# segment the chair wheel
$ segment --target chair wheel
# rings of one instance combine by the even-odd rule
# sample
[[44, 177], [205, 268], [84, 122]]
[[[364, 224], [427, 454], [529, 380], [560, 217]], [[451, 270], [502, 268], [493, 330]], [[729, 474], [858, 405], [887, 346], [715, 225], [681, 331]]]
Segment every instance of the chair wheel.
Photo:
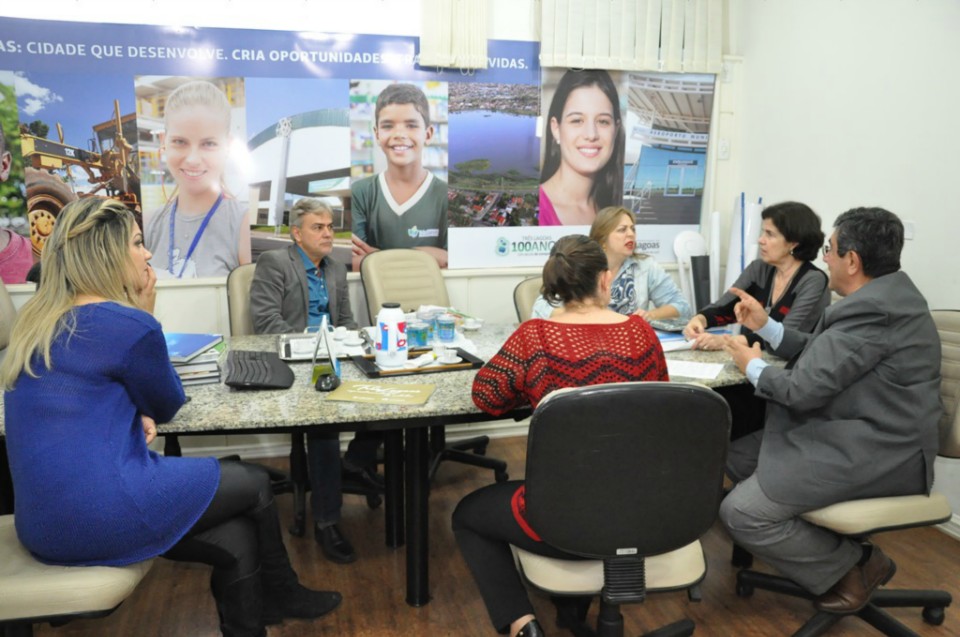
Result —
[[303, 516], [295, 516], [294, 521], [291, 525], [288, 530], [290, 534], [296, 537], [303, 537], [305, 533], [305, 520]]
[[503, 471], [496, 471], [495, 474], [495, 481], [499, 483], [500, 482], [504, 482], [508, 480], [509, 476], [507, 472]]
[[944, 607], [924, 607], [922, 614], [924, 622], [928, 624], [937, 626], [942, 625], [945, 619], [945, 611]]
[[367, 506], [371, 509], [376, 509], [382, 504], [383, 500], [381, 496], [377, 494], [373, 494], [371, 495], [367, 495], [366, 498]]
[[754, 587], [750, 585], [745, 584], [738, 582], [736, 585], [736, 593], [738, 597], [751, 597], [754, 592]]
[[692, 602], [702, 602], [702, 591], [700, 585], [694, 585], [687, 589], [688, 600]]

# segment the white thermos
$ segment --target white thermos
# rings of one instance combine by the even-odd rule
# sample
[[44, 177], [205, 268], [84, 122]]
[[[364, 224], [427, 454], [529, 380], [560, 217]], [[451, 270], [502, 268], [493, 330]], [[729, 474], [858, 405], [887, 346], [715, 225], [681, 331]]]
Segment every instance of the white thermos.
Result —
[[398, 303], [384, 302], [377, 316], [377, 325], [375, 347], [375, 359], [378, 366], [386, 368], [399, 367], [403, 366], [408, 357], [405, 316]]

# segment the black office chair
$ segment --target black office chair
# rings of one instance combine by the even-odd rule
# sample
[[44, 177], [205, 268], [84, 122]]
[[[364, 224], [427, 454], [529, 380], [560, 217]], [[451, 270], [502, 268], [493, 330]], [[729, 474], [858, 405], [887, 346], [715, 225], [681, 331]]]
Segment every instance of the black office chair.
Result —
[[[722, 479], [730, 425], [729, 406], [713, 392], [699, 386], [654, 382], [634, 382], [565, 389], [550, 394], [535, 410], [529, 430], [526, 469], [526, 513], [528, 521], [547, 544], [591, 560], [575, 561], [546, 558], [513, 548], [524, 579], [555, 597], [559, 626], [572, 629], [576, 635], [598, 634], [603, 637], [622, 637], [624, 628], [620, 604], [644, 601], [647, 592], [686, 589], [691, 600], [700, 600], [699, 584], [707, 569], [699, 539], [715, 521], [722, 495]], [[658, 637], [693, 634], [694, 626], [691, 620], [681, 620], [654, 632]], [[599, 592], [601, 601], [596, 634], [583, 625], [591, 598]]]
[[[426, 252], [410, 249], [379, 250], [366, 256], [361, 263], [360, 272], [371, 320], [374, 321], [383, 302], [399, 302], [404, 312], [414, 311], [421, 305], [450, 306], [449, 299], [441, 271], [435, 259]], [[430, 448], [433, 459], [429, 475], [432, 481], [443, 461], [453, 461], [494, 470], [496, 482], [508, 480], [506, 461], [485, 456], [489, 440], [488, 436], [479, 436], [446, 444], [444, 426], [430, 427]]]
[[[935, 492], [930, 495], [897, 496], [840, 502], [802, 515], [805, 520], [846, 536], [864, 540], [874, 533], [939, 524], [947, 521], [952, 517], [950, 503], [943, 494]], [[794, 633], [794, 637], [812, 637], [824, 634], [840, 621], [852, 615], [865, 621], [885, 635], [897, 637], [917, 637], [915, 633], [882, 609], [886, 607], [921, 607], [923, 621], [932, 625], [941, 625], [945, 619], [945, 608], [951, 604], [952, 596], [943, 590], [919, 590], [877, 589], [863, 609], [851, 614], [816, 613]], [[945, 410], [940, 423], [940, 456], [960, 459], [960, 311], [933, 311], [933, 316], [942, 342], [941, 394]], [[744, 569], [737, 574], [736, 592], [741, 597], [750, 597], [757, 588], [813, 600], [813, 595], [792, 581], [786, 578]], [[753, 557], [740, 547], [735, 547], [732, 561], [735, 566], [750, 567]]]

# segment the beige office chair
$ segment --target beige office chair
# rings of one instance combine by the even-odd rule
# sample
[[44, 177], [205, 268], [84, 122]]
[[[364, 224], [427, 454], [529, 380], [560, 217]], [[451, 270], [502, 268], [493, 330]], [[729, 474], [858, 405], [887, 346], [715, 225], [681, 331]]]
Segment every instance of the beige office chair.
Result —
[[[375, 321], [378, 312], [384, 302], [398, 302], [405, 313], [415, 311], [421, 305], [432, 305], [448, 307], [450, 303], [445, 283], [439, 266], [434, 258], [426, 252], [412, 249], [393, 249], [374, 252], [362, 259], [360, 272], [371, 320]], [[494, 470], [496, 481], [504, 481], [508, 478], [507, 467], [504, 461], [484, 456], [490, 438], [481, 436], [446, 444], [444, 426], [430, 427], [430, 445], [433, 459], [429, 475], [432, 480], [441, 463], [448, 460]]]
[[[526, 516], [532, 528], [551, 546], [590, 559], [574, 561], [544, 557], [512, 547], [519, 567], [527, 582], [550, 593], [558, 610], [558, 624], [578, 634], [589, 634], [584, 623], [592, 596], [600, 595], [601, 601], [596, 634], [602, 637], [623, 637], [622, 603], [643, 602], [647, 592], [687, 589], [690, 600], [700, 600], [699, 584], [706, 574], [706, 562], [699, 539], [715, 522], [722, 494], [722, 479], [730, 426], [730, 411], [725, 401], [714, 392], [698, 386], [666, 383], [630, 382], [565, 389], [552, 392], [535, 410], [529, 428], [526, 467]], [[695, 629], [692, 620], [681, 620], [652, 632], [659, 637], [691, 635]]]
[[86, 567], [52, 566], [37, 561], [19, 542], [16, 535], [13, 515], [0, 516], [0, 591], [0, 631], [7, 635], [32, 636], [32, 624], [48, 622], [56, 626], [74, 619], [103, 617], [115, 610], [133, 591], [150, 570], [153, 559], [121, 567], [92, 566]]
[[251, 335], [255, 333], [250, 310], [249, 295], [256, 265], [252, 263], [239, 266], [230, 272], [227, 278], [227, 291], [228, 311], [231, 335], [235, 336], [244, 335]]
[[542, 276], [535, 276], [522, 281], [515, 287], [513, 295], [516, 312], [520, 323], [531, 318], [534, 304], [539, 296], [542, 285]]
[[[920, 495], [879, 498], [843, 502], [803, 514], [803, 519], [843, 535], [862, 539], [879, 532], [939, 524], [951, 519], [951, 507], [943, 493], [933, 492], [929, 496]], [[942, 342], [941, 393], [945, 411], [939, 427], [941, 433], [939, 455], [950, 458], [960, 458], [960, 322], [960, 311], [933, 311], [933, 316]], [[917, 634], [881, 609], [885, 607], [921, 607], [923, 621], [932, 625], [941, 625], [945, 618], [945, 609], [953, 600], [947, 591], [879, 589], [872, 595], [868, 604], [855, 615], [888, 636], [908, 636]], [[812, 595], [789, 579], [742, 569], [737, 575], [737, 594], [747, 598], [758, 588], [810, 599]], [[807, 637], [824, 634], [839, 621], [850, 616], [818, 612], [793, 635]], [[750, 560], [742, 554], [735, 553], [735, 564], [747, 566]]]

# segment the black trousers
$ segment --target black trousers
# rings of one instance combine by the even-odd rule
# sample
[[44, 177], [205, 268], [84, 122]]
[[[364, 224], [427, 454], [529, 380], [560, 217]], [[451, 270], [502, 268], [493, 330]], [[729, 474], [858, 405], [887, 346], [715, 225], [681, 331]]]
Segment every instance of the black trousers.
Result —
[[[225, 586], [256, 573], [260, 565], [261, 558], [260, 526], [271, 522], [265, 519], [268, 515], [276, 516], [269, 476], [261, 467], [237, 461], [221, 461], [221, 475], [218, 488], [209, 506], [186, 535], [163, 556], [178, 561], [200, 562], [214, 567], [213, 580]], [[274, 553], [278, 547], [270, 547]]]
[[582, 559], [530, 538], [518, 524], [512, 512], [511, 499], [523, 481], [508, 481], [487, 486], [467, 495], [458, 505], [453, 514], [453, 530], [462, 555], [472, 574], [486, 606], [494, 627], [500, 633], [506, 633], [511, 623], [523, 616], [534, 612], [523, 583], [513, 561], [510, 544], [534, 554], [563, 559]]
[[731, 426], [730, 441], [735, 440], [764, 428], [766, 401], [755, 395], [755, 389], [751, 383], [716, 388], [714, 391], [723, 397], [731, 408]]

